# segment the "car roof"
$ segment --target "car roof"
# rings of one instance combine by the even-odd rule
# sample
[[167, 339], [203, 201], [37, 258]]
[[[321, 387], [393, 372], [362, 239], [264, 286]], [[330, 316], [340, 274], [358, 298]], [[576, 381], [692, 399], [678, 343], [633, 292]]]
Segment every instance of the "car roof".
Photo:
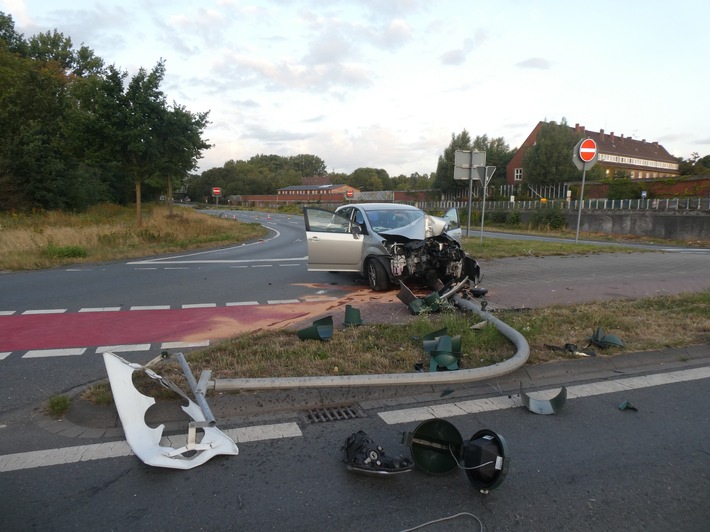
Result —
[[414, 211], [423, 212], [419, 208], [406, 204], [382, 203], [352, 203], [344, 206], [357, 207], [365, 211], [380, 210], [410, 210]]

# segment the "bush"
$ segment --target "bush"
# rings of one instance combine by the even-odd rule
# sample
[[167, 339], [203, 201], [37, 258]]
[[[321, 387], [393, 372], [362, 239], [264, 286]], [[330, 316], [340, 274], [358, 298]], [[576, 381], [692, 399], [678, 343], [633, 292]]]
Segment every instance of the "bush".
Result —
[[50, 243], [46, 247], [42, 252], [43, 255], [48, 258], [62, 259], [73, 258], [82, 258], [88, 256], [88, 252], [84, 247], [75, 245], [63, 246], [57, 246]]
[[534, 228], [543, 229], [554, 229], [552, 230], [562, 229], [567, 227], [567, 220], [565, 214], [560, 208], [554, 207], [555, 208], [538, 209], [533, 215], [529, 224]]
[[493, 211], [491, 214], [491, 220], [493, 223], [497, 223], [504, 224], [507, 222], [508, 212], [506, 211]]
[[521, 216], [519, 211], [515, 210], [516, 211], [511, 211], [509, 212], [507, 217], [505, 223], [510, 226], [519, 226], [521, 222]]

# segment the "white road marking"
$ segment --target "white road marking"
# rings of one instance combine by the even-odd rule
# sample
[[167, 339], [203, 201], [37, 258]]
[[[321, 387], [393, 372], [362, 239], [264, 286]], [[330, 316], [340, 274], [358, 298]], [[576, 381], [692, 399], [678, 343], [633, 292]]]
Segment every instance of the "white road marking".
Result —
[[[0, 472], [7, 472], [42, 467], [110, 458], [130, 456], [133, 452], [126, 441], [117, 441], [104, 443], [11, 454], [0, 456]], [[238, 443], [242, 443], [302, 436], [302, 432], [296, 423], [284, 423], [278, 424], [231, 429], [222, 431]]]
[[184, 309], [207, 308], [213, 308], [217, 306], [216, 303], [204, 303], [200, 304], [183, 304], [182, 307]]
[[154, 306], [133, 306], [129, 309], [132, 310], [139, 310], [137, 311], [146, 310], [168, 310], [171, 308], [170, 305], [156, 305]]
[[172, 349], [183, 348], [202, 347], [206, 347], [210, 345], [210, 340], [202, 340], [204, 341], [190, 342], [165, 342], [161, 344], [161, 349]]
[[13, 315], [17, 312], [15, 311], [0, 311], [0, 316], [8, 316]]
[[284, 300], [267, 300], [267, 304], [272, 305], [281, 304], [300, 303], [300, 300], [296, 299], [288, 299]]
[[3, 360], [9, 356], [12, 352], [0, 352], [0, 360]]
[[30, 350], [25, 353], [21, 358], [41, 358], [61, 356], [71, 356], [82, 355], [86, 350], [86, 348], [66, 348], [62, 349], [56, 349], [34, 350]]
[[52, 314], [59, 314], [67, 312], [67, 309], [39, 309], [37, 310], [27, 310], [22, 313], [24, 315], [31, 315]]
[[[381, 412], [377, 414], [388, 424], [397, 424], [437, 418], [450, 417], [511, 408], [522, 406], [520, 398], [516, 396], [509, 398], [505, 396], [464, 401], [453, 403]], [[649, 387], [701, 379], [710, 378], [710, 367], [697, 368], [666, 373], [620, 379], [567, 387], [567, 398], [571, 399], [638, 389]], [[558, 393], [558, 389], [541, 391], [536, 393]]]
[[96, 348], [96, 354], [102, 354], [106, 352], [130, 352], [147, 351], [151, 349], [151, 344], [127, 344], [123, 345], [102, 346]]
[[257, 301], [243, 301], [241, 302], [228, 302], [227, 301], [226, 306], [244, 306], [253, 305], [257, 305], [260, 303]]
[[[299, 261], [303, 261], [307, 260], [307, 256], [305, 257], [282, 258], [276, 259], [217, 259], [211, 260], [207, 259], [203, 260], [158, 260], [135, 262], [129, 262], [128, 265], [146, 265], [151, 264], [164, 265], [168, 264], [172, 265], [179, 264], [239, 264], [272, 263]], [[149, 268], [134, 268], [137, 269], [158, 269], [156, 268]]]
[[113, 312], [120, 311], [122, 307], [97, 307], [93, 308], [89, 307], [87, 308], [82, 308], [78, 311], [81, 312]]

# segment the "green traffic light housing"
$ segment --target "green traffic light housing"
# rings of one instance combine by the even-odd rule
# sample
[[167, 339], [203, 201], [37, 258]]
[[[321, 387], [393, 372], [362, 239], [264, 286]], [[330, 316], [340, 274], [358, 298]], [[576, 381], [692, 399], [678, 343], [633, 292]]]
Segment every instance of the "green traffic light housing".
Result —
[[464, 444], [461, 434], [454, 425], [444, 419], [432, 419], [423, 422], [411, 433], [403, 433], [402, 442], [410, 446], [413, 461], [417, 468], [430, 475], [445, 475], [458, 468], [464, 469], [469, 480], [473, 485], [484, 493], [499, 486], [507, 476], [509, 461], [507, 445], [503, 437], [488, 429], [479, 430]]
[[484, 429], [474, 434], [464, 447], [464, 459], [467, 477], [472, 484], [482, 490], [486, 491], [497, 488], [503, 481], [507, 475], [509, 462], [507, 445], [503, 437], [490, 430]]

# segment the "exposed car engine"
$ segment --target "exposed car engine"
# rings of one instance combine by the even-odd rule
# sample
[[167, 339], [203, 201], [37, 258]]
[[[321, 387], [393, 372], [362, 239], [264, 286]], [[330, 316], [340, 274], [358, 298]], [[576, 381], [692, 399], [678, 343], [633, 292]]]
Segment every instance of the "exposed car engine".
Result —
[[477, 271], [479, 266], [468, 257], [458, 243], [446, 234], [424, 240], [414, 240], [403, 242], [401, 238], [394, 238], [382, 242], [391, 255], [391, 269], [394, 277], [405, 279], [414, 277], [423, 280], [437, 278], [443, 282], [460, 279], [466, 275], [473, 275], [477, 278], [479, 273], [467, 271], [467, 260], [473, 262]]

